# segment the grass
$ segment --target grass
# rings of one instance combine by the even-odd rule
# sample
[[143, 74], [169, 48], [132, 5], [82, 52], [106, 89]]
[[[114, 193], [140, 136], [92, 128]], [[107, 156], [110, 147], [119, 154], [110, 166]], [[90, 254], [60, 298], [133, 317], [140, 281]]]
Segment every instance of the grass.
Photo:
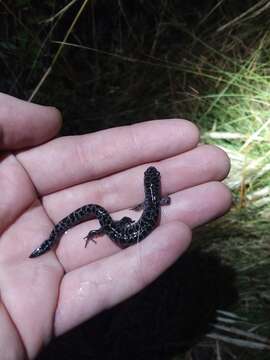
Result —
[[[221, 315], [212, 334], [198, 345], [213, 349], [213, 358], [264, 359], [269, 358], [269, 339], [262, 338], [270, 335], [270, 261], [269, 257], [270, 181], [270, 35], [268, 27], [269, 2], [265, 0], [236, 3], [228, 0], [212, 1], [202, 5], [166, 0], [127, 3], [119, 0], [110, 2], [70, 1], [58, 9], [54, 2], [47, 1], [42, 5], [34, 5], [26, 0], [17, 1], [12, 4], [4, 1], [0, 3], [3, 19], [0, 29], [3, 35], [0, 44], [0, 59], [2, 63], [2, 90], [26, 99], [58, 106], [63, 112], [66, 120], [62, 134], [80, 133], [155, 118], [184, 117], [194, 120], [201, 129], [203, 142], [219, 145], [229, 154], [232, 164], [232, 170], [226, 182], [233, 192], [234, 204], [229, 214], [198, 231], [195, 237], [204, 237], [203, 245], [210, 252], [218, 252], [227, 264], [232, 265], [238, 274], [239, 302], [232, 310], [234, 314]], [[221, 328], [230, 317], [231, 325], [228, 329]]]
[[[252, 48], [248, 47], [248, 55], [243, 56], [239, 53], [230, 56], [231, 51], [216, 51], [215, 39], [211, 39], [213, 44], [205, 46], [205, 53], [190, 64], [190, 73], [200, 77], [199, 87], [191, 86], [196, 89], [195, 96], [187, 97], [188, 107], [196, 109], [192, 116], [196, 118], [202, 129], [203, 138], [206, 142], [218, 145], [226, 151], [231, 159], [232, 167], [231, 172], [226, 182], [233, 192], [234, 204], [230, 213], [220, 220], [208, 226], [207, 236], [204, 228], [200, 234], [208, 237], [208, 250], [218, 251], [226, 261], [236, 269], [238, 277], [238, 284], [240, 301], [235, 311], [245, 319], [238, 324], [238, 330], [245, 328], [247, 332], [244, 341], [233, 332], [227, 331], [226, 336], [217, 334], [213, 337], [218, 341], [222, 340], [226, 343], [243, 348], [269, 351], [269, 338], [260, 341], [256, 344], [246, 341], [253, 329], [269, 337], [270, 329], [270, 306], [269, 302], [270, 288], [269, 272], [270, 268], [269, 249], [270, 171], [270, 97], [269, 88], [270, 84], [269, 71], [269, 34], [267, 30], [259, 42]], [[244, 359], [255, 357], [254, 353], [249, 354], [246, 350], [236, 356]], [[256, 358], [267, 358], [268, 354], [256, 354]], [[235, 49], [235, 42], [233, 38], [230, 49]], [[199, 80], [195, 79], [194, 84]], [[206, 89], [211, 89], [209, 93]]]

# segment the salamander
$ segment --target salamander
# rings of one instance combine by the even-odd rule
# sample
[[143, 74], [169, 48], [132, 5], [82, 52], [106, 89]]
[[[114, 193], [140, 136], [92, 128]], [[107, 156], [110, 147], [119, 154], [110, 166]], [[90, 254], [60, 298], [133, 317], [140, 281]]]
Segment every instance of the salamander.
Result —
[[101, 206], [96, 204], [87, 204], [77, 209], [57, 223], [51, 232], [48, 239], [46, 240], [30, 254], [29, 258], [35, 258], [47, 252], [58, 243], [61, 237], [67, 230], [84, 221], [88, 220], [94, 216], [99, 220], [100, 228], [95, 230], [91, 230], [84, 239], [86, 239], [85, 248], [90, 240], [95, 242], [94, 238], [100, 235], [106, 234], [111, 240], [121, 248], [125, 248], [142, 241], [145, 237], [149, 235], [158, 224], [160, 213], [160, 205], [170, 205], [170, 196], [161, 197], [161, 193], [160, 172], [152, 166], [147, 168], [144, 174], [144, 189], [145, 195], [144, 202], [136, 206], [133, 210], [137, 210], [144, 209], [138, 221], [136, 222], [129, 217], [124, 217], [118, 221], [113, 220], [108, 211]]

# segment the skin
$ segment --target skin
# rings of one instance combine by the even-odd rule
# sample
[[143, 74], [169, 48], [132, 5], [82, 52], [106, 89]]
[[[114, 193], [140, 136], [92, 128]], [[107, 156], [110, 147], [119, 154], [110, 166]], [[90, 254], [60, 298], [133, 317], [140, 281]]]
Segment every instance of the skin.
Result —
[[[1, 191], [0, 220], [0, 345], [1, 359], [33, 359], [53, 337], [62, 334], [104, 310], [135, 294], [151, 282], [176, 261], [190, 244], [192, 228], [206, 223], [223, 214], [229, 209], [231, 202], [230, 191], [220, 182], [229, 172], [229, 159], [223, 151], [213, 146], [198, 145], [199, 137], [198, 130], [191, 122], [177, 119], [153, 121], [80, 136], [64, 137], [51, 140], [57, 133], [61, 125], [61, 116], [58, 110], [25, 102], [0, 93], [0, 149], [4, 150], [0, 158], [0, 187]], [[129, 209], [143, 200], [143, 171], [150, 165], [156, 166], [161, 174], [162, 192], [171, 196], [171, 205], [162, 207], [161, 224], [140, 244], [121, 250], [105, 236], [98, 238], [97, 244], [91, 243], [85, 250], [83, 238], [89, 230], [97, 228], [97, 220], [92, 220], [77, 226], [64, 235], [57, 249], [35, 259], [28, 259], [29, 255], [48, 235], [55, 223], [78, 207], [90, 202], [99, 204], [107, 209], [116, 220], [126, 215], [136, 219], [141, 215]]]

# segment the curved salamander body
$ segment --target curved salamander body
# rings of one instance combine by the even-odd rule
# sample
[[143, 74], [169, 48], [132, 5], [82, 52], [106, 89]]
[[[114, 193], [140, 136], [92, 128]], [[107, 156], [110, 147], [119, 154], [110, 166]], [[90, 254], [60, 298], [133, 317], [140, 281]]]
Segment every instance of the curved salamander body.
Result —
[[125, 248], [142, 240], [157, 226], [160, 213], [160, 205], [166, 205], [170, 203], [170, 197], [161, 198], [160, 189], [160, 174], [155, 167], [149, 167], [144, 174], [144, 182], [145, 196], [144, 203], [133, 209], [137, 210], [143, 207], [143, 211], [141, 216], [137, 222], [128, 217], [124, 217], [118, 221], [114, 221], [108, 212], [101, 206], [94, 204], [84, 205], [73, 212], [56, 224], [49, 237], [37, 248], [31, 253], [30, 258], [34, 258], [43, 254], [52, 248], [59, 240], [65, 231], [78, 224], [89, 219], [93, 216], [99, 220], [100, 228], [96, 230], [91, 230], [85, 238], [86, 244], [98, 235], [105, 234], [121, 248]]

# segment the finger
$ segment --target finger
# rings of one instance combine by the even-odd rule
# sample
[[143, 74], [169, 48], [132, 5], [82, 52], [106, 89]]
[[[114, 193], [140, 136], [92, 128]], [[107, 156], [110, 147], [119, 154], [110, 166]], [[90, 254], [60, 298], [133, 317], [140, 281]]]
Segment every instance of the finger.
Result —
[[52, 335], [52, 326], [54, 318], [54, 313], [58, 298], [58, 290], [60, 281], [63, 275], [63, 269], [52, 252], [45, 257], [33, 262], [28, 256], [30, 251], [37, 239], [40, 240], [50, 225], [47, 217], [37, 200], [28, 210], [23, 213], [9, 229], [7, 229], [1, 237], [0, 248], [0, 285], [1, 299], [5, 306], [18, 332], [27, 352], [27, 358], [34, 358], [44, 344], [47, 343]]
[[[231, 203], [231, 194], [225, 185], [218, 182], [210, 182], [172, 194], [170, 206], [165, 206], [161, 208], [161, 214], [160, 221], [161, 225], [175, 221], [179, 221], [187, 224], [191, 229], [202, 225], [222, 215], [229, 210]], [[66, 272], [67, 272], [102, 258], [104, 258], [120, 251], [120, 249], [105, 235], [96, 239], [97, 243], [90, 243], [87, 248], [84, 247], [85, 243], [83, 239], [90, 231], [100, 227], [99, 222], [95, 219], [83, 223], [71, 229], [62, 237], [56, 252]], [[141, 214], [131, 210], [122, 210], [112, 214], [113, 219], [118, 220], [124, 216], [128, 216], [135, 220], [139, 218]]]
[[113, 306], [138, 292], [154, 280], [171, 265], [185, 250], [188, 246], [191, 240], [191, 234], [189, 229], [186, 225], [176, 222], [157, 228], [146, 240], [141, 243], [139, 247], [131, 247], [116, 254], [110, 257], [75, 270], [65, 275], [61, 284], [58, 305], [55, 318], [55, 334], [58, 336], [90, 318], [101, 311]]
[[[52, 220], [56, 223], [77, 208], [88, 203], [97, 203], [104, 207], [110, 212], [133, 207], [143, 201], [144, 195], [143, 176], [144, 170], [150, 164], [138, 166], [132, 169], [120, 172], [102, 179], [82, 184], [54, 193], [43, 198], [43, 203]], [[203, 145], [177, 156], [152, 164], [156, 166], [161, 174], [161, 186], [163, 195], [171, 194], [206, 182], [212, 181], [221, 180], [227, 176], [230, 166], [229, 159], [225, 152], [214, 146]]]
[[2, 359], [21, 359], [21, 360], [25, 358], [24, 348], [21, 342], [21, 340], [12, 320], [8, 315], [4, 305], [0, 302], [0, 321], [1, 325], [0, 330], [0, 353]]
[[25, 171], [21, 165], [16, 159], [13, 155], [2, 155], [0, 158], [0, 187], [1, 191], [0, 212], [0, 235], [10, 224], [14, 222], [17, 217], [26, 209], [31, 205], [35, 198], [35, 191], [30, 180]]
[[172, 195], [172, 205], [164, 207], [164, 212], [162, 220], [162, 223], [177, 220], [183, 222], [193, 229], [209, 222], [225, 214], [230, 209], [232, 200], [232, 195], [229, 189], [223, 184], [219, 182], [212, 182], [204, 184], [191, 188], [190, 188]]
[[25, 151], [17, 156], [27, 170], [40, 194], [46, 194], [73, 185], [87, 181], [103, 177], [115, 172], [125, 169], [147, 162], [156, 161], [179, 154], [196, 146], [198, 142], [198, 130], [193, 124], [187, 121], [174, 119], [175, 120], [159, 120], [153, 121], [101, 131], [91, 134], [81, 136], [65, 137], [53, 140], [53, 141], [31, 150]]
[[0, 93], [0, 149], [19, 149], [30, 146], [33, 146], [44, 142], [56, 135], [61, 126], [61, 116], [59, 111], [54, 108], [30, 103], [2, 93]]

